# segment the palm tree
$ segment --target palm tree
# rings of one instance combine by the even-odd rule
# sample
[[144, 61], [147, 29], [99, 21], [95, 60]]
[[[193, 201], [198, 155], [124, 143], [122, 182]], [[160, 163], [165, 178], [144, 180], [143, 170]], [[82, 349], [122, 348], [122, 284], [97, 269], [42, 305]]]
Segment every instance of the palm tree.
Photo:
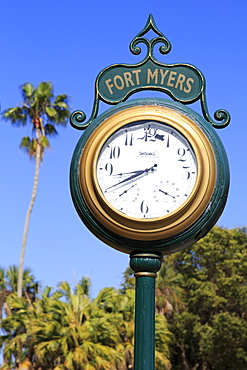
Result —
[[44, 151], [51, 146], [47, 137], [56, 135], [57, 133], [55, 125], [61, 125], [65, 126], [70, 113], [70, 110], [67, 102], [68, 98], [66, 94], [59, 95], [55, 97], [53, 91], [53, 86], [51, 82], [41, 82], [36, 89], [31, 83], [26, 83], [21, 86], [23, 101], [22, 105], [17, 107], [6, 109], [3, 113], [3, 118], [7, 121], [16, 126], [25, 126], [30, 123], [32, 127], [32, 133], [31, 137], [26, 136], [21, 141], [20, 146], [30, 157], [35, 159], [35, 169], [32, 192], [31, 198], [26, 215], [22, 241], [19, 268], [17, 297], [22, 297], [23, 268], [28, 230], [30, 218], [36, 196], [39, 176], [39, 171]]
[[[16, 265], [12, 265], [7, 269], [0, 267], [0, 320], [2, 316], [3, 307], [6, 315], [10, 314], [9, 308], [6, 302], [7, 296], [14, 292], [17, 292], [18, 272], [18, 268]], [[23, 281], [24, 293], [25, 297], [29, 299], [34, 300], [38, 289], [38, 283], [37, 283], [29, 268], [25, 268], [23, 272]]]
[[[63, 370], [114, 370], [119, 369], [118, 364], [122, 362], [123, 355], [117, 350], [118, 338], [117, 331], [110, 322], [111, 315], [106, 314], [103, 310], [95, 306], [91, 307], [91, 302], [87, 295], [81, 295], [77, 286], [74, 293], [67, 282], [62, 282], [53, 294], [50, 288], [46, 288], [41, 297], [33, 302], [23, 298], [18, 298], [14, 293], [8, 297], [8, 303], [12, 314], [0, 321], [0, 327], [5, 335], [0, 335], [0, 347], [4, 347], [5, 367], [2, 368], [10, 370], [12, 360], [23, 366], [31, 362], [33, 370]], [[102, 333], [98, 333], [98, 328], [102, 328]]]
[[[0, 321], [0, 328], [4, 334], [0, 336], [0, 348], [3, 348], [4, 362], [2, 369], [8, 370], [13, 368], [11, 364], [14, 358], [20, 369], [32, 365], [32, 370], [133, 370], [134, 320], [134, 297], [135, 293], [133, 289], [128, 289], [123, 293], [113, 288], [104, 288], [92, 302], [85, 291], [85, 283], [90, 284], [88, 279], [83, 278], [73, 291], [67, 282], [60, 283], [56, 291], [52, 293], [51, 288], [46, 288], [41, 296], [34, 301], [19, 297], [14, 293], [8, 296], [7, 300], [10, 310], [10, 315]], [[171, 337], [165, 316], [156, 314], [156, 367], [160, 369], [170, 369], [169, 354], [169, 344]]]

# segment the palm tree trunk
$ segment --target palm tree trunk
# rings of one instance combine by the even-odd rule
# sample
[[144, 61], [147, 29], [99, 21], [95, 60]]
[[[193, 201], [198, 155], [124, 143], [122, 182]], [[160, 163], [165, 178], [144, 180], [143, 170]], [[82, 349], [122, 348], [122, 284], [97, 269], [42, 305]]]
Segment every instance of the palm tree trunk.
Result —
[[26, 215], [25, 223], [24, 228], [22, 242], [21, 250], [19, 267], [18, 276], [18, 282], [17, 293], [18, 297], [22, 296], [23, 274], [23, 269], [24, 261], [26, 246], [27, 237], [29, 225], [31, 213], [33, 208], [37, 192], [39, 173], [39, 172], [41, 161], [42, 145], [41, 147], [40, 139], [41, 135], [39, 130], [37, 130], [37, 145], [35, 159], [35, 170], [33, 184], [31, 199], [29, 205]]

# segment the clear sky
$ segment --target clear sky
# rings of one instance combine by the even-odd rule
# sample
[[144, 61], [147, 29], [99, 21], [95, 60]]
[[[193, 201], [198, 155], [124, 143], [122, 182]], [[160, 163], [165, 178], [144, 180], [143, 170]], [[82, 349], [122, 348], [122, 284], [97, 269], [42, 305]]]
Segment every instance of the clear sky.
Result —
[[[97, 74], [106, 66], [116, 63], [138, 63], [142, 57], [130, 55], [129, 43], [144, 26], [151, 12], [158, 27], [172, 43], [172, 51], [166, 56], [160, 56], [159, 60], [165, 63], [190, 63], [199, 68], [206, 77], [208, 106], [211, 116], [219, 108], [227, 109], [233, 118], [228, 128], [217, 131], [225, 146], [229, 159], [231, 171], [231, 185], [229, 197], [225, 210], [217, 225], [229, 228], [247, 226], [246, 216], [247, 160], [246, 88], [247, 84], [246, 72], [247, 0], [219, 0], [215, 1], [181, 0], [168, 1], [164, 0], [89, 1], [79, 0], [2, 0], [0, 4], [0, 101], [2, 110], [18, 105], [21, 101], [19, 86], [27, 81], [37, 85], [42, 81], [52, 81], [56, 94], [67, 93], [70, 97], [71, 110], [80, 109], [90, 116], [94, 95], [94, 82]], [[74, 148], [81, 134], [68, 124], [67, 128], [60, 128], [58, 137], [51, 141], [52, 149], [46, 153], [41, 169], [38, 193], [31, 219], [26, 251], [25, 266], [30, 267], [42, 286], [49, 285], [55, 287], [60, 280], [68, 280], [73, 286], [83, 276], [89, 276], [92, 281], [92, 297], [96, 296], [100, 289], [107, 286], [119, 287], [122, 280], [122, 274], [128, 265], [130, 257], [105, 245], [90, 234], [77, 215], [71, 200], [69, 186], [69, 167]], [[18, 149], [21, 138], [30, 134], [29, 128], [15, 128], [5, 122], [0, 122], [0, 266], [7, 267], [13, 264], [18, 264], [25, 216], [30, 199], [35, 165]], [[189, 106], [200, 113], [200, 107], [197, 103]], [[101, 111], [110, 108], [101, 102]], [[151, 96], [147, 90], [145, 97]], [[159, 97], [168, 98], [164, 94]]]

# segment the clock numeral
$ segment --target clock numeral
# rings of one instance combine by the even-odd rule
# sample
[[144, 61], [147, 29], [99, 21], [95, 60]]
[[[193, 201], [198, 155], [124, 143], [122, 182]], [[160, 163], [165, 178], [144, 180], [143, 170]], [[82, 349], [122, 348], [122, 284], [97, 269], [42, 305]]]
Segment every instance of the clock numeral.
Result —
[[149, 209], [149, 208], [146, 203], [146, 201], [142, 201], [141, 204], [140, 209], [142, 213], [143, 215], [144, 213], [144, 215], [148, 213]]
[[182, 177], [184, 180], [188, 180], [189, 179], [191, 175], [189, 171], [185, 171], [182, 175]]
[[115, 159], [119, 158], [120, 154], [120, 147], [118, 146], [113, 146], [115, 147], [111, 147], [110, 154], [110, 159]]
[[153, 140], [153, 139], [156, 135], [157, 131], [158, 130], [149, 126], [147, 127], [145, 127], [144, 130], [144, 141], [148, 141]]
[[128, 145], [131, 146], [133, 145], [133, 133], [128, 133], [126, 130], [125, 139], [125, 145], [128, 146]]
[[148, 127], [146, 130], [148, 133], [148, 135], [153, 136], [155, 136], [157, 132], [157, 129], [155, 128], [153, 128], [149, 126]]
[[183, 158], [185, 156], [186, 150], [183, 148], [179, 148], [177, 152], [180, 158], [179, 157], [178, 161], [183, 162], [184, 162], [187, 160]]
[[106, 162], [105, 169], [107, 172], [108, 176], [111, 176], [113, 172], [113, 165], [112, 164], [108, 162], [107, 164]]
[[143, 140], [146, 142], [152, 141], [153, 142], [160, 141], [164, 141], [166, 142], [166, 147], [169, 147], [170, 145], [170, 139], [168, 133], [165, 141], [165, 136], [166, 135], [162, 133], [160, 134], [158, 133], [158, 129], [153, 127], [150, 127], [150, 125], [146, 127], [144, 127], [144, 135], [143, 137], [139, 137], [138, 140]]

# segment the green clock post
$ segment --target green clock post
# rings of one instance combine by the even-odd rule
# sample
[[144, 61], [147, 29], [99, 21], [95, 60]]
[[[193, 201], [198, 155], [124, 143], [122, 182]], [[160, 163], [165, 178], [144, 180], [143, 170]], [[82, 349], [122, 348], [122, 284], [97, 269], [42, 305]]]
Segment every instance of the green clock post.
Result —
[[[144, 28], [131, 42], [130, 49], [133, 54], [139, 55], [141, 51], [139, 44], [143, 43], [147, 49], [146, 57], [136, 65], [115, 64], [102, 70], [96, 78], [95, 89], [95, 99], [91, 116], [87, 121], [84, 112], [78, 110], [71, 114], [71, 124], [74, 128], [85, 131], [78, 142], [73, 155], [70, 172], [70, 182], [72, 198], [76, 209], [81, 219], [94, 235], [111, 247], [130, 255], [130, 265], [135, 273], [136, 282], [135, 337], [135, 347], [134, 362], [135, 370], [153, 370], [155, 366], [155, 277], [161, 266], [163, 256], [186, 248], [204, 236], [217, 221], [225, 206], [229, 185], [229, 170], [227, 157], [223, 146], [214, 128], [225, 128], [230, 122], [229, 112], [221, 109], [214, 112], [214, 121], [210, 116], [206, 102], [205, 79], [200, 70], [189, 64], [163, 64], [154, 57], [154, 48], [156, 44], [161, 43], [159, 50], [162, 55], [170, 52], [171, 44], [157, 27], [151, 14]], [[170, 96], [171, 100], [151, 98], [127, 100], [132, 94], [145, 90], [155, 90]], [[185, 105], [199, 100], [201, 103], [203, 117]], [[97, 117], [100, 100], [114, 106]], [[151, 30], [157, 35], [150, 40], [144, 36]]]

